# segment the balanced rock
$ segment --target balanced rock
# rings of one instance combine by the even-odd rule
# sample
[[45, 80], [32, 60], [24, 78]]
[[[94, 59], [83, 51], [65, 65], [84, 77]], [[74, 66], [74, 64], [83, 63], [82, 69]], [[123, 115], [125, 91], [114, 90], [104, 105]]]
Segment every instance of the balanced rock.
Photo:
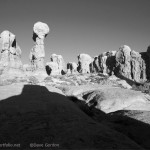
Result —
[[0, 52], [0, 69], [3, 73], [7, 73], [7, 74], [11, 72], [17, 73], [18, 71], [22, 71], [21, 53], [21, 50], [16, 41], [16, 36], [12, 33], [6, 30], [7, 31], [3, 31], [0, 36], [0, 41], [1, 45]]
[[33, 31], [33, 39], [35, 43], [34, 47], [31, 50], [29, 58], [30, 58], [31, 64], [34, 69], [32, 70], [41, 70], [45, 71], [44, 58], [45, 57], [44, 42], [45, 37], [47, 36], [50, 30], [47, 24], [40, 22], [38, 22], [34, 24]]
[[68, 63], [67, 64], [67, 73], [76, 74], [77, 72], [77, 64], [74, 62], [70, 62]]
[[90, 73], [90, 65], [93, 60], [92, 57], [87, 54], [79, 54], [78, 57], [78, 68], [77, 69], [79, 73]]
[[50, 74], [53, 75], [62, 75], [66, 73], [66, 67], [65, 62], [62, 56], [60, 55], [52, 54], [52, 56], [50, 58], [50, 62], [47, 63], [46, 66], [47, 73], [50, 75]]

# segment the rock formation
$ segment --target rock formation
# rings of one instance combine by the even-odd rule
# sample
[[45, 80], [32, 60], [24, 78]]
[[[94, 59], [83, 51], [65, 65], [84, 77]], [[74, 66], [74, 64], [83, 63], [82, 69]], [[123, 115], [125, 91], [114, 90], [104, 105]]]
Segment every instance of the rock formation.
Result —
[[65, 62], [62, 56], [60, 55], [52, 54], [52, 56], [50, 58], [50, 62], [46, 63], [46, 69], [48, 74], [51, 75], [62, 75], [66, 73], [66, 67]]
[[98, 56], [96, 56], [92, 59], [94, 60], [90, 63], [90, 72], [93, 73], [97, 73], [101, 71], [101, 68], [100, 68]]
[[116, 51], [108, 51], [110, 52], [105, 52], [99, 55], [100, 56], [95, 56], [92, 63], [91, 62], [90, 67], [91, 73], [96, 73], [100, 72], [100, 73], [112, 75], [114, 73], [115, 65], [115, 57]]
[[1, 45], [0, 52], [0, 68], [1, 72], [6, 73], [7, 73], [7, 74], [11, 72], [15, 73], [19, 73], [17, 72], [22, 70], [21, 54], [21, 50], [16, 41], [16, 36], [12, 33], [6, 30], [7, 31], [3, 31], [0, 36], [0, 41]]
[[71, 62], [67, 63], [67, 73], [70, 74], [68, 73], [75, 74], [77, 73], [77, 64], [74, 62]]
[[50, 29], [49, 28], [47, 24], [40, 22], [38, 22], [34, 24], [33, 31], [33, 39], [35, 43], [34, 47], [31, 49], [30, 56], [29, 55], [30, 59], [31, 65], [34, 71], [35, 70], [43, 70], [45, 73], [44, 57], [45, 57], [44, 42], [45, 37], [48, 35]]
[[134, 81], [138, 82], [145, 81], [146, 79], [146, 65], [144, 60], [142, 59], [141, 54], [132, 50], [131, 50], [129, 46], [123, 45], [125, 46], [120, 47], [116, 54], [116, 66], [115, 71], [116, 75], [120, 75], [128, 79], [134, 80]]
[[90, 65], [93, 60], [92, 57], [87, 54], [79, 54], [78, 57], [78, 68], [77, 69], [79, 73], [90, 73]]

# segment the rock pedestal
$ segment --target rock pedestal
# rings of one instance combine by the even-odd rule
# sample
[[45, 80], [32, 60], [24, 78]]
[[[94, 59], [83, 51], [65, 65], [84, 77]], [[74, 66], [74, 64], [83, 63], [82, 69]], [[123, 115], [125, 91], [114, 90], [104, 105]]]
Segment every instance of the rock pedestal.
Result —
[[45, 68], [44, 61], [45, 55], [44, 44], [44, 40], [45, 38], [48, 34], [50, 29], [49, 28], [47, 24], [40, 22], [38, 22], [34, 24], [33, 31], [33, 39], [35, 43], [34, 47], [31, 49], [30, 56], [29, 56], [33, 72], [34, 71], [42, 71], [46, 73]]

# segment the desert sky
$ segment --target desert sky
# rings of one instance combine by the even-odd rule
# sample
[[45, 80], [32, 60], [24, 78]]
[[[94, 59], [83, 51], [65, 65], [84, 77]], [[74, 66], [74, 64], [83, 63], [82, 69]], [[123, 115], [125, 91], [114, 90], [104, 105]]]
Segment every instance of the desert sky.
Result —
[[49, 61], [50, 56], [54, 53], [59, 54], [63, 56], [66, 62], [73, 61], [77, 62], [77, 55], [81, 53], [86, 53], [92, 56], [96, 56], [105, 51], [114, 50], [118, 50], [120, 46], [125, 44], [130, 46], [133, 50], [141, 52], [147, 50], [148, 45], [150, 45], [150, 0], [0, 0], [0, 33], [4, 30], [8, 30], [16, 35], [18, 45], [22, 48], [22, 63], [29, 63], [29, 53], [34, 44], [33, 39], [32, 41], [33, 26], [35, 22], [40, 21], [47, 23], [49, 26], [51, 31], [45, 40], [45, 49], [46, 55], [45, 62]]

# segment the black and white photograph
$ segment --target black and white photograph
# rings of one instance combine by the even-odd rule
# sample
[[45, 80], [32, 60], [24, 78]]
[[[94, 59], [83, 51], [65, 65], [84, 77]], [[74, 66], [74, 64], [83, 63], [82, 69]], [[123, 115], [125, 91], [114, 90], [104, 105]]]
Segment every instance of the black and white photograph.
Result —
[[0, 0], [0, 150], [150, 150], [150, 0]]

